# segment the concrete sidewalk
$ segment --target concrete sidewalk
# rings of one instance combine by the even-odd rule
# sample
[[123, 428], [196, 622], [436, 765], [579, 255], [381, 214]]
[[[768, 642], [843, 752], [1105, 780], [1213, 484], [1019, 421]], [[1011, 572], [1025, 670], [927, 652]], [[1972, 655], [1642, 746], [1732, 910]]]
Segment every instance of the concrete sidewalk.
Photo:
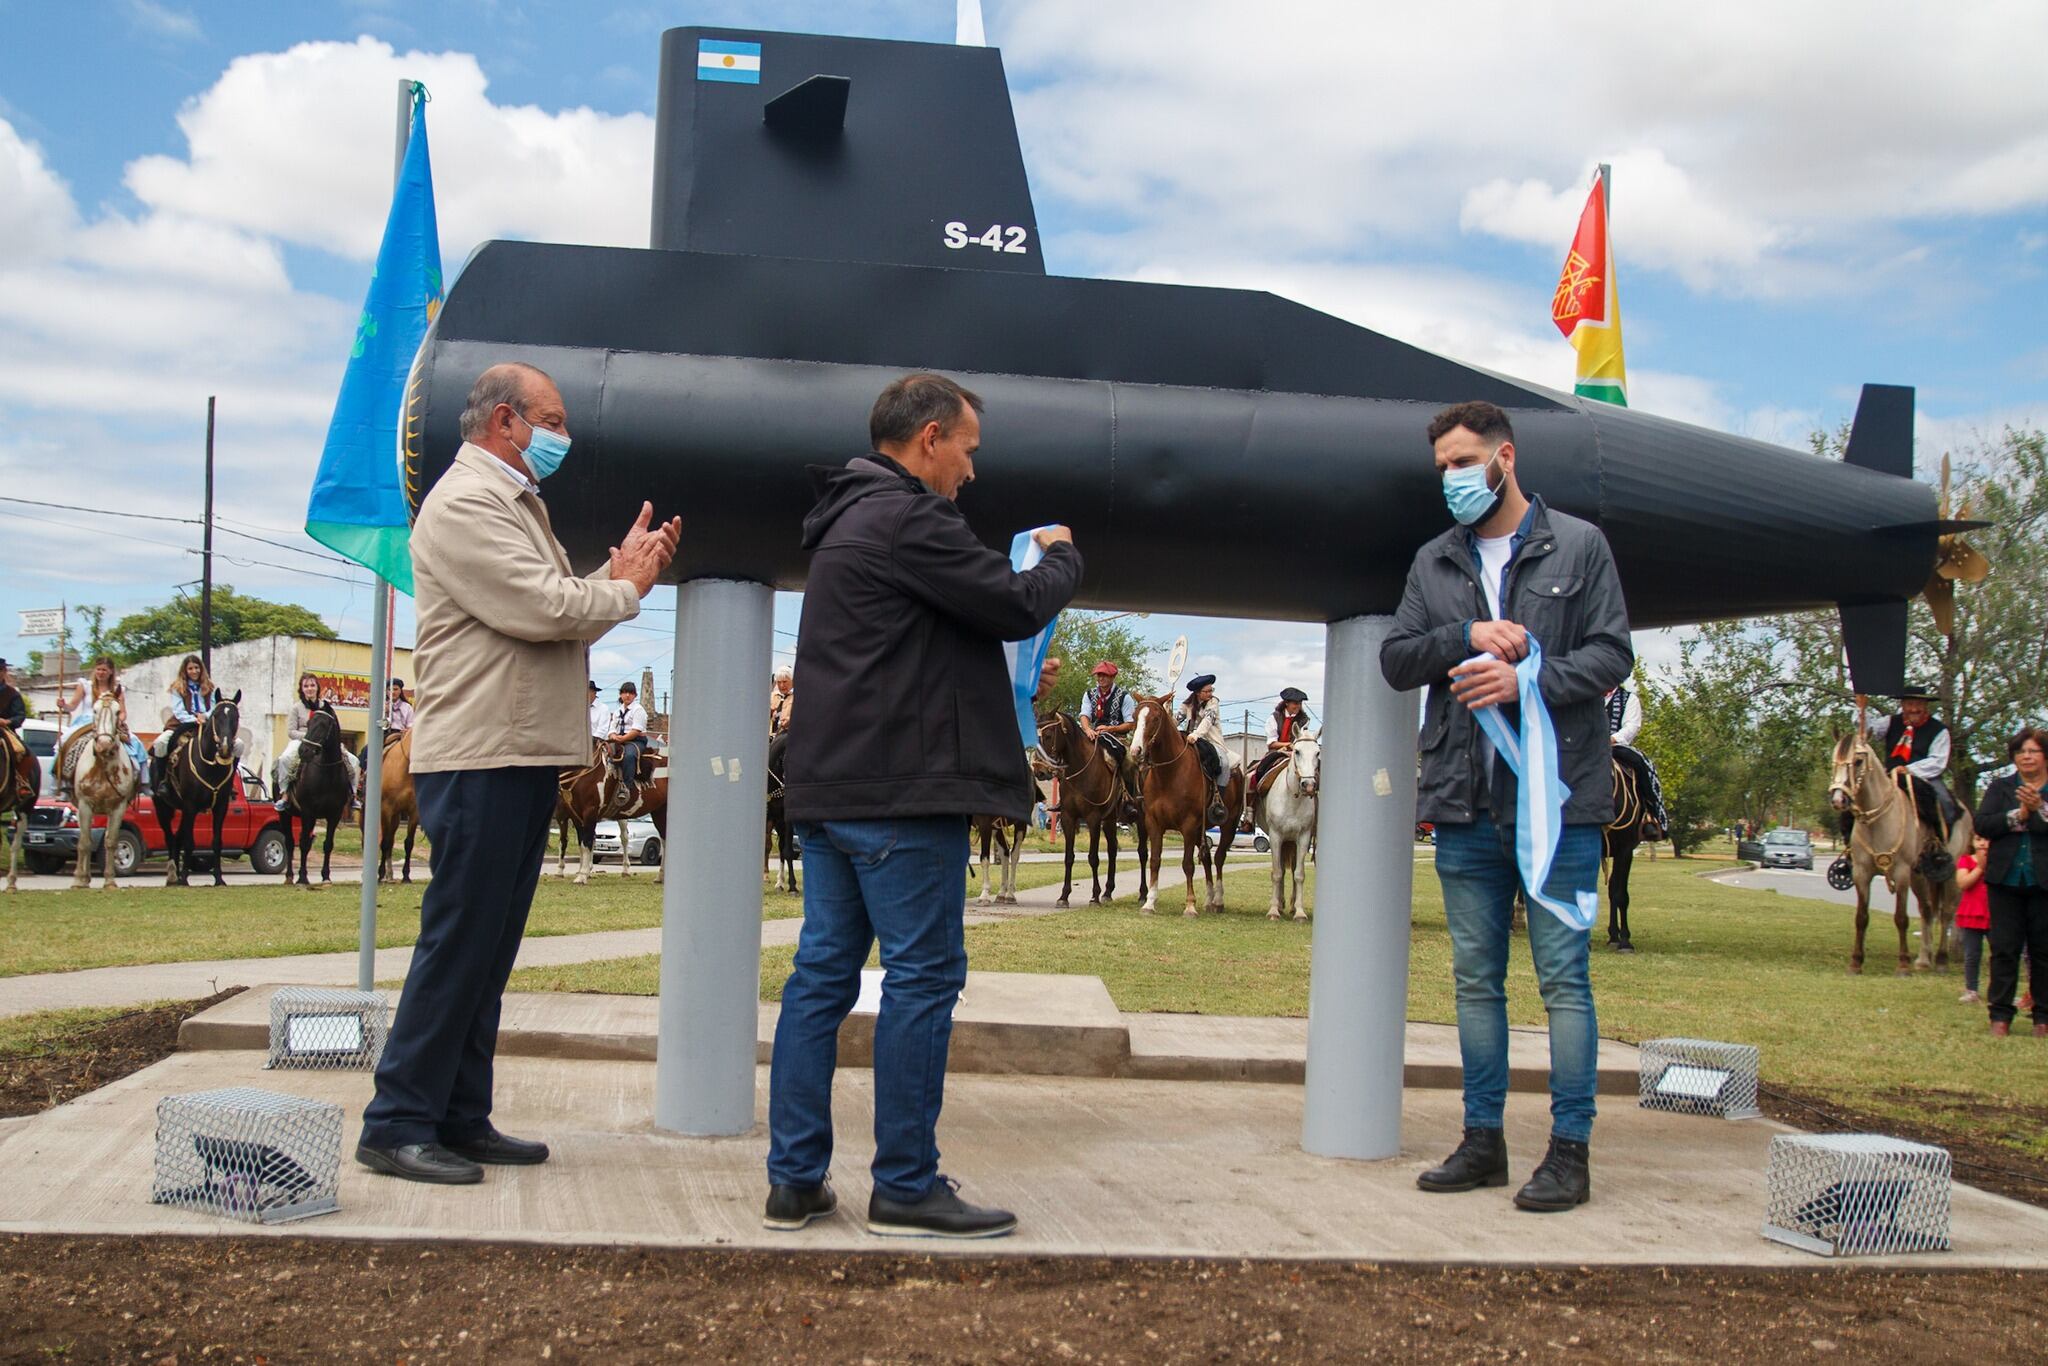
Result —
[[[963, 1246], [873, 1237], [863, 1231], [873, 1116], [871, 1073], [843, 1069], [836, 1093], [838, 1215], [793, 1236], [762, 1229], [764, 1131], [736, 1138], [690, 1139], [652, 1131], [652, 1064], [507, 1057], [498, 1064], [498, 1121], [507, 1132], [546, 1138], [555, 1156], [541, 1168], [493, 1168], [479, 1187], [427, 1187], [371, 1174], [350, 1160], [371, 1078], [363, 1072], [263, 1072], [260, 1052], [186, 1052], [0, 1133], [0, 1232], [101, 1234], [192, 1233], [907, 1252], [970, 1251], [978, 1255], [1262, 1257], [1580, 1265], [1687, 1263], [1819, 1270], [1829, 1263], [1762, 1239], [1767, 1147], [1781, 1126], [1648, 1113], [1622, 1100], [1605, 1101], [1593, 1149], [1593, 1203], [1567, 1215], [1535, 1216], [1511, 1208], [1512, 1187], [1448, 1197], [1420, 1193], [1413, 1179], [1458, 1142], [1462, 1111], [1456, 1091], [1409, 1090], [1400, 1156], [1369, 1163], [1311, 1156], [1300, 1149], [1302, 1090], [1293, 1086], [973, 1075], [951, 1077], [939, 1136], [946, 1172], [962, 1180], [967, 1197], [1018, 1211], [1017, 1236]], [[246, 1085], [333, 1101], [344, 1108], [338, 1213], [266, 1230], [149, 1202], [156, 1102], [163, 1095]], [[1953, 1252], [1885, 1260], [1917, 1268], [2048, 1267], [2048, 1212], [1957, 1185], [1953, 1194]], [[1506, 1123], [1517, 1183], [1542, 1154], [1549, 1118], [1542, 1096], [1511, 1095]], [[766, 1069], [757, 1075], [757, 1104], [766, 1107]]]
[[[140, 1005], [162, 1000], [187, 1000], [203, 997], [229, 986], [250, 986], [262, 983], [353, 987], [357, 980], [357, 952], [353, 951], [280, 957], [227, 959], [96, 968], [70, 972], [0, 977], [0, 1018], [43, 1010]], [[516, 967], [557, 966], [660, 952], [661, 928], [524, 938]], [[970, 895], [965, 922], [969, 926], [1056, 913], [1057, 884], [1019, 891], [1017, 904], [981, 908]], [[411, 962], [411, 946], [378, 949], [374, 977], [379, 981], [402, 980]], [[802, 919], [793, 917], [763, 922], [763, 946], [795, 944]], [[1162, 868], [1161, 887], [1179, 887], [1181, 872]], [[1126, 892], [1123, 902], [1135, 911], [1135, 900]], [[1085, 905], [1085, 885], [1077, 893]]]

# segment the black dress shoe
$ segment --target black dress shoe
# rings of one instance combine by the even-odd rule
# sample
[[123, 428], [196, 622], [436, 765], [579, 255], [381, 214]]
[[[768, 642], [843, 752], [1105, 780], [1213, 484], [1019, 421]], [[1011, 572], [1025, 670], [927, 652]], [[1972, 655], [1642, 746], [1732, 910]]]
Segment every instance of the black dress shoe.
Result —
[[1590, 1198], [1589, 1151], [1587, 1143], [1552, 1136], [1548, 1152], [1528, 1182], [1513, 1199], [1518, 1208], [1535, 1212], [1562, 1212], [1587, 1202]]
[[482, 1137], [462, 1142], [451, 1142], [444, 1145], [447, 1150], [474, 1163], [497, 1165], [533, 1165], [547, 1162], [551, 1152], [544, 1142], [524, 1140], [505, 1135], [493, 1129]]
[[1481, 1187], [1504, 1187], [1509, 1180], [1508, 1162], [1503, 1129], [1466, 1127], [1460, 1144], [1443, 1163], [1420, 1174], [1416, 1182], [1422, 1190], [1434, 1193], [1457, 1193]]
[[1008, 1211], [971, 1205], [957, 1197], [958, 1182], [941, 1174], [925, 1197], [914, 1203], [896, 1202], [877, 1191], [872, 1192], [866, 1226], [870, 1234], [968, 1239], [1004, 1236], [1016, 1230], [1017, 1217]]
[[830, 1217], [837, 1211], [837, 1198], [828, 1180], [815, 1188], [790, 1185], [772, 1185], [767, 1199], [763, 1222], [766, 1228], [782, 1231], [800, 1230], [814, 1220]]
[[482, 1166], [436, 1143], [422, 1143], [389, 1148], [374, 1148], [360, 1143], [356, 1151], [356, 1161], [372, 1170], [414, 1181], [436, 1184], [472, 1184], [482, 1181], [484, 1174]]

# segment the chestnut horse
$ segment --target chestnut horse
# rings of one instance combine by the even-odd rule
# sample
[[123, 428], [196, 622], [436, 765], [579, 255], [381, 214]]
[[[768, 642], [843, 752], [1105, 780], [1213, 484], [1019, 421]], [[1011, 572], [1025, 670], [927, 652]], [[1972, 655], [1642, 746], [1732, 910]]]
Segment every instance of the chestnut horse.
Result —
[[[1071, 897], [1076, 838], [1082, 824], [1089, 830], [1090, 906], [1114, 900], [1118, 839], [1117, 816], [1125, 795], [1119, 774], [1107, 754], [1087, 738], [1075, 717], [1060, 711], [1038, 719], [1038, 747], [1053, 768], [1058, 781], [1060, 827], [1065, 839], [1065, 879], [1056, 906], [1066, 908]], [[1099, 854], [1105, 835], [1109, 862], [1107, 883], [1101, 880]], [[1144, 893], [1144, 833], [1140, 826], [1141, 897]]]
[[385, 745], [381, 761], [380, 779], [381, 801], [380, 857], [377, 874], [379, 881], [389, 881], [398, 827], [402, 822], [406, 827], [400, 881], [410, 883], [410, 865], [418, 829], [418, 806], [410, 765], [412, 731], [407, 729]]
[[1221, 872], [1244, 809], [1245, 791], [1243, 769], [1235, 769], [1221, 796], [1224, 810], [1217, 844], [1212, 848], [1206, 836], [1208, 810], [1216, 788], [1202, 768], [1196, 748], [1174, 725], [1167, 707], [1173, 694], [1137, 697], [1137, 722], [1129, 751], [1140, 772], [1141, 840], [1149, 841], [1149, 891], [1142, 908], [1148, 914], [1156, 910], [1156, 894], [1164, 833], [1176, 829], [1182, 836], [1186, 893], [1184, 915], [1198, 915], [1192, 879], [1199, 854], [1205, 881], [1207, 909], [1223, 910]]

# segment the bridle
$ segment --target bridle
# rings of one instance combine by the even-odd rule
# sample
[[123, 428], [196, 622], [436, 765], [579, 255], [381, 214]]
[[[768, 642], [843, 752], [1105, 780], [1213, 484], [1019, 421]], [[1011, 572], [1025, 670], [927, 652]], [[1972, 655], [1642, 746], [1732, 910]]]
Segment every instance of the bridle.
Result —
[[[216, 797], [233, 777], [235, 767], [233, 759], [233, 737], [238, 729], [239, 713], [236, 703], [223, 700], [216, 705], [201, 724], [198, 735], [185, 748], [187, 766], [194, 781]], [[199, 771], [202, 762], [209, 767], [221, 767], [222, 773], [218, 780], [209, 780]], [[232, 713], [234, 723], [223, 733], [218, 724], [224, 713]], [[213, 756], [203, 756], [198, 752], [207, 741], [212, 741], [214, 752]]]
[[[1119, 790], [1115, 772], [1106, 756], [1099, 749], [1091, 750], [1078, 768], [1069, 768], [1065, 755], [1072, 750], [1071, 740], [1074, 723], [1063, 713], [1055, 712], [1039, 722], [1037, 729], [1040, 751], [1052, 760], [1056, 780], [1061, 784], [1062, 795], [1072, 789], [1076, 803], [1083, 809], [1083, 814], [1102, 811], [1118, 798]], [[1094, 770], [1098, 761], [1103, 765], [1109, 779], [1108, 792], [1099, 802], [1072, 786], [1076, 780], [1086, 776]], [[1047, 730], [1052, 730], [1060, 739], [1060, 754], [1055, 755], [1046, 742]]]
[[1148, 699], [1139, 703], [1140, 729], [1143, 730], [1143, 718], [1148, 708], [1158, 713], [1166, 731], [1181, 739], [1179, 751], [1170, 759], [1162, 761], [1148, 759], [1143, 753], [1135, 756], [1140, 768], [1147, 773], [1175, 766], [1189, 757], [1195, 747], [1179, 735], [1163, 705], [1155, 700]]
[[1878, 760], [1877, 753], [1859, 733], [1851, 737], [1849, 754], [1836, 762], [1834, 779], [1829, 788], [1830, 795], [1840, 792], [1857, 821], [1856, 832], [1862, 838], [1879, 873], [1889, 878], [1891, 867], [1902, 851], [1916, 821], [1909, 818], [1891, 842], [1891, 848], [1879, 849], [1875, 835], [1878, 824], [1891, 818], [1902, 802], [1910, 815], [1913, 801], [1901, 785], [1897, 774], [1891, 775], [1892, 781], [1883, 785], [1885, 796], [1881, 802], [1868, 806], [1859, 804], [1858, 795], [1866, 782], [1866, 763]]

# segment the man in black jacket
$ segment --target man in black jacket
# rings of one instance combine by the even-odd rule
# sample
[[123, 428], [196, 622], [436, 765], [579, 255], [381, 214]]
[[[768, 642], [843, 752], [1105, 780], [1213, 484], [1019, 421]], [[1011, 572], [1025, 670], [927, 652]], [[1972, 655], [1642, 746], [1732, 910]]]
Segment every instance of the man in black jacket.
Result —
[[939, 1170], [935, 1141], [953, 1010], [966, 974], [963, 928], [970, 815], [1028, 818], [1036, 795], [1018, 729], [1003, 641], [1032, 637], [1068, 603], [1079, 585], [1082, 563], [1064, 526], [1038, 532], [1045, 558], [1025, 573], [975, 538], [953, 500], [973, 476], [980, 398], [939, 374], [911, 374], [885, 388], [869, 416], [874, 452], [838, 469], [813, 468], [819, 501], [804, 523], [804, 544], [812, 553], [797, 650], [797, 668], [806, 675], [806, 724], [789, 730], [784, 805], [803, 847], [805, 914], [775, 1036], [770, 1086], [767, 1227], [794, 1230], [837, 1209], [827, 1175], [832, 1150], [831, 1097], [839, 1026], [855, 1002], [870, 946], [879, 943], [885, 983], [874, 1042], [875, 1150], [867, 1225], [870, 1232], [954, 1238], [1000, 1236], [1016, 1227], [1014, 1214], [966, 1204]]
[[[1399, 690], [1428, 686], [1422, 737], [1418, 820], [1433, 822], [1452, 958], [1464, 1087], [1464, 1139], [1448, 1160], [1417, 1178], [1424, 1191], [1453, 1192], [1508, 1183], [1502, 1119], [1508, 1078], [1508, 1042], [1504, 980], [1513, 903], [1521, 882], [1515, 848], [1516, 778], [1479, 729], [1474, 713], [1488, 705], [1512, 707], [1518, 697], [1516, 669], [1533, 636], [1541, 648], [1540, 694], [1554, 724], [1560, 779], [1570, 794], [1560, 813], [1563, 827], [1543, 893], [1567, 904], [1594, 890], [1601, 857], [1601, 827], [1614, 816], [1604, 695], [1629, 675], [1633, 662], [1626, 608], [1613, 559], [1599, 528], [1526, 497], [1518, 486], [1513, 432], [1506, 412], [1489, 402], [1468, 402], [1440, 411], [1427, 433], [1455, 525], [1418, 550], [1380, 662], [1387, 681]], [[1589, 1198], [1588, 1145], [1594, 1116], [1598, 1036], [1589, 978], [1587, 935], [1527, 898], [1529, 951], [1550, 1023], [1552, 1138], [1548, 1154], [1514, 1200], [1520, 1208], [1548, 1213], [1572, 1208]]]

